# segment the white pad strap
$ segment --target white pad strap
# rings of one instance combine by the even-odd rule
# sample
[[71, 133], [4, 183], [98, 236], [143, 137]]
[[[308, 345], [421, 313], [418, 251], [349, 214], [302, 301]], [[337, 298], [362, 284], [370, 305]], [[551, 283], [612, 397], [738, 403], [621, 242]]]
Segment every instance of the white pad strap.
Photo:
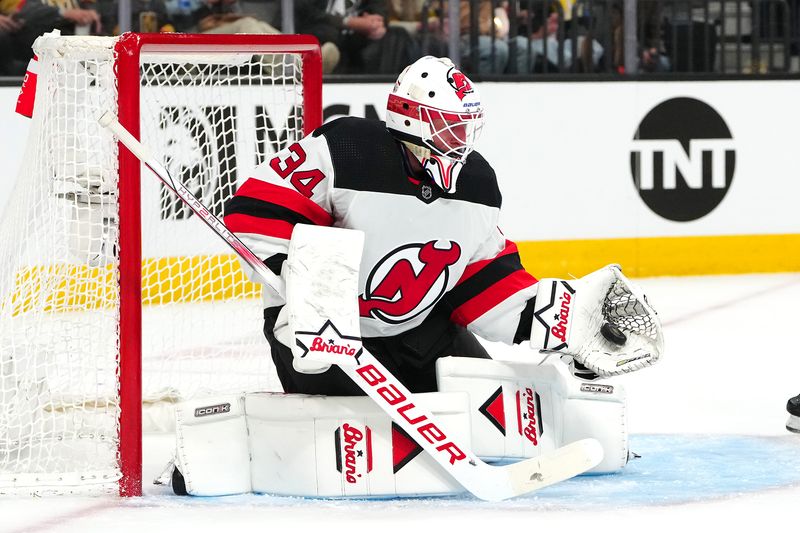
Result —
[[641, 290], [623, 275], [618, 265], [609, 265], [582, 278], [574, 280], [548, 278], [540, 280], [538, 284], [530, 342], [531, 346], [536, 350], [554, 351], [572, 356], [576, 361], [601, 377], [608, 377], [640, 369], [656, 362], [663, 352], [663, 336], [660, 321]]
[[176, 465], [184, 477], [187, 493], [196, 496], [218, 496], [250, 492], [250, 456], [247, 425], [244, 408], [244, 398], [240, 396], [227, 396], [182, 402], [176, 406], [176, 428], [177, 442]]
[[493, 360], [455, 357], [448, 357], [437, 360], [437, 376], [440, 390], [449, 392], [462, 391], [469, 393], [473, 451], [481, 457], [490, 460], [515, 460], [538, 456], [570, 443], [586, 438], [596, 438], [604, 449], [604, 460], [588, 472], [603, 473], [618, 471], [626, 464], [628, 455], [625, 393], [621, 386], [597, 383], [583, 383], [572, 377], [560, 360], [541, 364], [497, 361]]

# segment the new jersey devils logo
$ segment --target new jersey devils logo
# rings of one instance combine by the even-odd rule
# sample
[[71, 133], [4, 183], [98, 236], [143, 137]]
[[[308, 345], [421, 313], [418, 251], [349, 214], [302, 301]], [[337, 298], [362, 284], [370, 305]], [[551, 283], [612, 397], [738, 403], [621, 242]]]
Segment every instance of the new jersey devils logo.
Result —
[[461, 101], [465, 95], [473, 92], [473, 89], [469, 80], [463, 73], [453, 68], [448, 71], [447, 80], [451, 86], [456, 92], [456, 94]]
[[360, 316], [376, 318], [389, 323], [398, 323], [406, 321], [418, 315], [436, 303], [446, 290], [449, 277], [449, 267], [457, 262], [460, 257], [460, 247], [455, 241], [449, 241], [449, 248], [441, 248], [436, 246], [437, 241], [430, 241], [424, 244], [412, 244], [403, 246], [394, 250], [381, 259], [370, 273], [366, 283], [364, 295], [359, 297]]

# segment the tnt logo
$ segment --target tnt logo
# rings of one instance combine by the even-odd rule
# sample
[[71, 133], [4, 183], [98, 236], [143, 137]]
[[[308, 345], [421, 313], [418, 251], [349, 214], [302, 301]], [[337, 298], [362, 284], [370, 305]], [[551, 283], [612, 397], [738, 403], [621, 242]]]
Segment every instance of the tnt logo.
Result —
[[683, 97], [668, 100], [656, 106], [643, 119], [633, 139], [630, 157], [631, 170], [635, 186], [645, 204], [657, 214], [667, 219], [675, 221], [692, 221], [707, 215], [720, 204], [732, 183], [735, 164], [735, 147], [731, 133], [721, 116], [709, 105], [699, 100]]

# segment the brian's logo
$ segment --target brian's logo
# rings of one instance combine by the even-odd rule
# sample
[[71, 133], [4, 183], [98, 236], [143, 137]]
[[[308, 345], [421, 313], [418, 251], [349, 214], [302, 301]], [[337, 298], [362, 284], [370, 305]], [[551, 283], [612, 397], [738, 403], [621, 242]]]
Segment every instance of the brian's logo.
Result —
[[294, 331], [296, 347], [300, 350], [294, 350], [295, 357], [304, 358], [310, 354], [318, 356], [312, 358], [320, 360], [326, 360], [340, 364], [344, 362], [350, 363], [350, 358], [354, 359], [357, 364], [362, 351], [361, 337], [342, 335], [331, 320], [326, 320], [322, 327], [316, 331]]
[[430, 241], [424, 244], [410, 244], [394, 250], [381, 259], [370, 273], [366, 283], [364, 295], [359, 297], [360, 316], [376, 318], [388, 323], [399, 323], [409, 320], [434, 305], [446, 291], [449, 277], [449, 267], [457, 262], [460, 257], [460, 246], [454, 241], [448, 241], [448, 248], [436, 247], [437, 241]]
[[566, 336], [569, 319], [571, 300], [571, 296], [566, 290], [559, 299], [561, 303], [559, 312], [555, 314], [554, 318], [558, 321], [556, 325], [551, 328], [551, 333], [563, 343], [566, 343]]
[[535, 446], [538, 446], [538, 440], [542, 433], [542, 428], [539, 414], [541, 411], [539, 394], [534, 392], [532, 388], [526, 387], [524, 391], [518, 390], [516, 394], [518, 428], [519, 434], [523, 436]]
[[346, 482], [354, 485], [363, 474], [371, 472], [372, 468], [372, 453], [371, 430], [368, 426], [362, 431], [354, 426], [346, 423], [335, 430], [336, 462], [337, 470], [344, 475]]
[[351, 346], [348, 344], [342, 345], [344, 344], [337, 343], [335, 339], [324, 340], [320, 337], [315, 337], [312, 342], [309, 351], [314, 352], [321, 352], [354, 356], [356, 355], [356, 348]]
[[447, 81], [455, 91], [460, 101], [461, 99], [462, 101], [465, 95], [473, 92], [473, 88], [469, 79], [461, 72], [452, 67], [448, 72], [447, 77]]

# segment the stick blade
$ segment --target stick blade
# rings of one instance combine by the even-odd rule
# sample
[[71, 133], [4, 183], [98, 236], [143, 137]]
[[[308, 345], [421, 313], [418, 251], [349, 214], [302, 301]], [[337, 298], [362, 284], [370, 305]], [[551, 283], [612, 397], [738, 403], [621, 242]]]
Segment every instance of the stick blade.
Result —
[[602, 447], [596, 439], [588, 438], [567, 445], [539, 457], [526, 460], [507, 466], [512, 493], [505, 497], [511, 497], [523, 495], [571, 478], [587, 471], [601, 462], [604, 455]]

